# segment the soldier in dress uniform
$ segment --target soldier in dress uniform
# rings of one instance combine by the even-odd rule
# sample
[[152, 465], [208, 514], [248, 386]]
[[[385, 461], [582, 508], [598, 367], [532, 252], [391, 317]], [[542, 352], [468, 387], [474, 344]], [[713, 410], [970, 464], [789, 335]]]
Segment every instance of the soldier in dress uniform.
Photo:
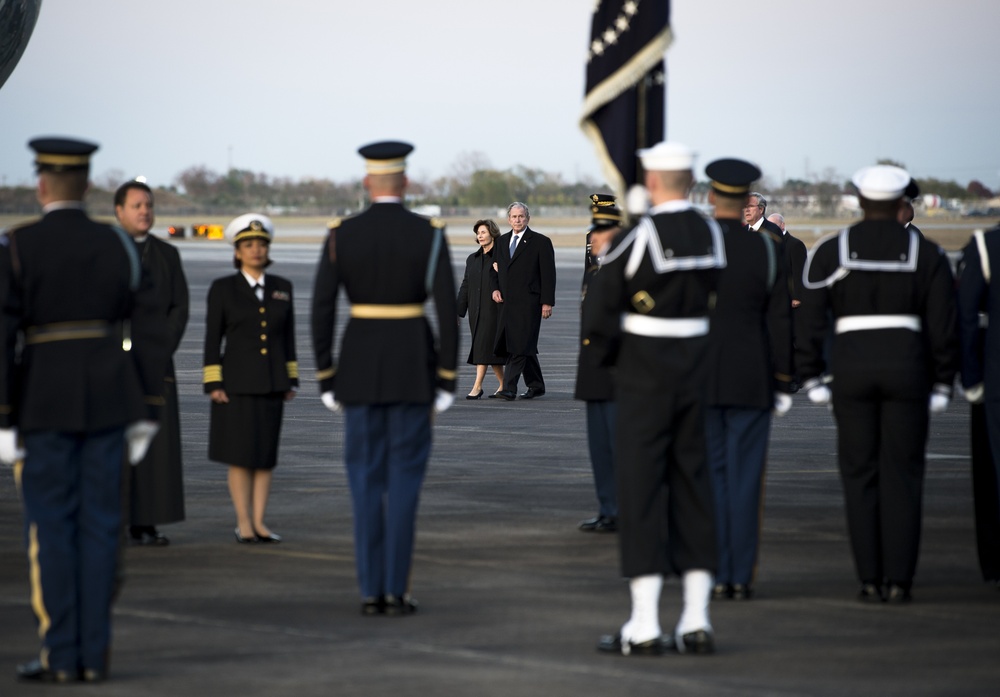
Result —
[[212, 401], [208, 453], [211, 460], [228, 465], [228, 486], [238, 523], [234, 531], [237, 544], [278, 543], [281, 539], [264, 521], [273, 475], [277, 463], [284, 403], [294, 399], [299, 381], [294, 325], [293, 286], [288, 279], [264, 271], [271, 264], [269, 252], [274, 226], [267, 216], [246, 213], [229, 222], [223, 234], [234, 243], [236, 273], [214, 280], [208, 292], [204, 349], [203, 388]]
[[187, 324], [189, 312], [189, 292], [178, 252], [174, 246], [150, 234], [155, 219], [153, 193], [145, 183], [134, 180], [119, 186], [114, 197], [115, 214], [119, 225], [135, 240], [143, 265], [151, 273], [160, 320], [164, 322], [168, 332], [168, 343], [166, 347], [170, 354], [163, 382], [163, 396], [165, 401], [160, 428], [150, 447], [148, 454], [138, 466], [130, 468], [127, 509], [130, 537], [134, 544], [164, 546], [170, 542], [155, 526], [181, 521], [185, 518], [180, 426], [176, 380], [172, 356], [179, 346]]
[[[838, 460], [844, 491], [849, 535], [860, 584], [859, 599], [866, 602], [909, 602], [919, 551], [922, 493], [929, 414], [946, 410], [959, 362], [953, 280], [948, 260], [938, 247], [897, 222], [898, 212], [910, 175], [899, 167], [881, 165], [862, 169], [853, 176], [865, 217], [860, 223], [820, 240], [810, 252], [804, 273], [805, 298], [797, 316], [796, 351], [798, 369], [811, 402], [832, 405], [838, 431]], [[823, 345], [832, 315], [834, 336], [829, 365], [825, 363]]]
[[980, 568], [984, 580], [1000, 588], [1000, 470], [1000, 408], [1000, 330], [997, 322], [989, 322], [995, 306], [1000, 308], [1000, 286], [991, 279], [995, 260], [1000, 260], [1000, 226], [984, 232], [977, 230], [963, 250], [959, 265], [958, 306], [962, 356], [961, 377], [965, 395], [971, 406], [971, 434], [972, 472], [977, 549]]
[[[612, 533], [617, 531], [618, 510], [614, 470], [614, 441], [616, 408], [614, 400], [613, 372], [609, 366], [601, 365], [595, 357], [598, 353], [594, 344], [581, 340], [574, 397], [586, 403], [587, 434], [589, 451], [598, 503], [598, 515], [578, 523], [578, 528], [585, 532]], [[600, 269], [598, 259], [600, 254], [620, 228], [622, 216], [613, 196], [605, 194], [592, 194], [591, 199], [592, 225], [586, 236], [585, 267], [582, 284], [581, 316], [585, 305], [594, 301], [594, 295], [588, 301], [588, 287]]]
[[72, 139], [42, 138], [28, 144], [35, 151], [42, 219], [7, 232], [0, 247], [0, 290], [4, 304], [2, 368], [0, 372], [0, 459], [8, 464], [23, 457], [16, 469], [25, 508], [25, 535], [31, 572], [32, 606], [38, 621], [42, 646], [39, 658], [18, 667], [18, 678], [31, 681], [100, 681], [108, 675], [111, 632], [110, 624], [120, 538], [122, 465], [127, 445], [129, 462], [139, 462], [157, 429], [166, 354], [156, 348], [164, 344], [151, 304], [151, 288], [133, 243], [123, 231], [92, 221], [84, 212], [83, 197], [88, 184], [89, 160], [97, 145]]
[[[659, 654], [668, 649], [704, 653], [715, 649], [708, 609], [717, 559], [712, 486], [706, 456], [703, 404], [710, 315], [714, 302], [719, 271], [727, 264], [721, 227], [692, 208], [687, 198], [693, 183], [693, 152], [672, 142], [639, 151], [653, 208], [631, 230], [616, 237], [587, 293], [596, 295], [593, 305], [584, 306], [583, 341], [598, 345], [605, 363], [616, 365], [615, 396], [618, 407], [615, 466], [619, 509], [618, 524], [622, 574], [629, 579], [633, 613], [617, 634], [601, 637], [598, 650], [628, 654]], [[683, 578], [684, 608], [674, 631], [664, 635], [659, 626], [658, 603], [665, 574], [676, 573]]]
[[747, 231], [740, 219], [751, 185], [762, 173], [754, 164], [729, 157], [708, 164], [705, 171], [710, 180], [709, 203], [715, 206], [715, 217], [724, 234], [727, 265], [720, 275], [716, 307], [711, 319], [706, 420], [708, 459], [713, 478], [719, 559], [713, 598], [750, 599], [756, 563], [761, 522], [763, 482], [772, 411], [780, 415], [790, 409], [792, 392], [791, 309], [789, 286], [780, 255], [780, 244], [763, 230]]
[[[345, 414], [344, 456], [353, 503], [356, 564], [364, 615], [409, 615], [418, 608], [409, 591], [417, 505], [432, 442], [432, 413], [440, 413], [452, 405], [456, 383], [458, 332], [455, 286], [443, 221], [419, 216], [404, 209], [402, 198], [406, 186], [405, 159], [414, 146], [390, 140], [364, 146], [358, 150], [366, 162], [365, 186], [371, 198], [371, 206], [356, 216], [332, 222], [319, 261], [313, 294], [312, 333], [320, 391], [325, 407]], [[337, 299], [342, 286], [352, 306], [337, 362], [334, 358]], [[425, 314], [425, 302], [432, 297], [439, 324], [436, 340]]]

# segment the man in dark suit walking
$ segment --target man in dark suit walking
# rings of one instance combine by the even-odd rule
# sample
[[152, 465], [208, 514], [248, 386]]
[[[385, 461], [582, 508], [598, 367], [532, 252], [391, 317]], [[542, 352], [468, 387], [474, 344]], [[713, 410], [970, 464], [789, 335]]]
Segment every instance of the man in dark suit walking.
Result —
[[530, 214], [525, 203], [515, 202], [508, 206], [508, 220], [512, 230], [498, 238], [497, 271], [490, 279], [495, 286], [492, 295], [495, 302], [501, 303], [496, 346], [496, 354], [509, 356], [504, 373], [504, 389], [496, 393], [497, 397], [510, 401], [516, 398], [517, 384], [523, 372], [526, 389], [520, 396], [524, 399], [539, 397], [545, 393], [544, 381], [537, 357], [537, 347], [541, 320], [550, 318], [555, 301], [556, 274], [553, 247], [550, 239], [528, 228]]
[[[175, 371], [171, 357], [163, 381], [164, 407], [160, 429], [142, 463], [129, 469], [127, 519], [132, 543], [143, 545], [166, 546], [170, 540], [155, 526], [181, 521], [185, 519], [179, 410]], [[120, 186], [114, 196], [115, 214], [119, 224], [136, 242], [141, 260], [150, 273], [155, 291], [156, 310], [169, 335], [167, 348], [172, 356], [179, 346], [187, 324], [189, 313], [189, 292], [177, 249], [172, 245], [150, 234], [155, 219], [153, 193], [145, 183], [133, 180]]]

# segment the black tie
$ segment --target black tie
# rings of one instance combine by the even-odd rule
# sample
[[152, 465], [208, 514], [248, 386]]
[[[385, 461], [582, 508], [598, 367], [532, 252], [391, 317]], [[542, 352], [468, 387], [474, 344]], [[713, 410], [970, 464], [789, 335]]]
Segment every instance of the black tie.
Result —
[[259, 302], [263, 302], [264, 296], [264, 292], [263, 287], [260, 283], [253, 285], [253, 291]]

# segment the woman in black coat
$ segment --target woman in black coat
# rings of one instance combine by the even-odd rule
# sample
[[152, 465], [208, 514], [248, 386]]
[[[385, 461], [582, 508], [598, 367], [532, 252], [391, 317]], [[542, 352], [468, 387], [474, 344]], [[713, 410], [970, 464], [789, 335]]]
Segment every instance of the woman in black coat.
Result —
[[229, 465], [228, 484], [237, 519], [236, 538], [240, 543], [281, 541], [264, 522], [273, 469], [276, 464], [284, 402], [293, 399], [298, 382], [298, 370], [294, 340], [294, 317], [291, 282], [263, 271], [271, 263], [268, 254], [273, 227], [266, 216], [247, 214], [236, 219], [227, 227], [226, 236], [234, 238], [236, 274], [214, 280], [209, 290], [207, 308], [204, 359], [204, 389], [212, 400], [209, 439], [209, 459]]
[[468, 257], [464, 276], [457, 298], [459, 317], [464, 317], [468, 310], [472, 342], [467, 362], [477, 367], [475, 383], [466, 399], [479, 399], [483, 393], [482, 384], [485, 378], [487, 365], [491, 366], [499, 384], [497, 392], [503, 389], [503, 365], [506, 360], [493, 353], [496, 336], [498, 308], [492, 297], [487, 277], [494, 263], [494, 244], [501, 231], [493, 220], [478, 220], [473, 227], [480, 249]]

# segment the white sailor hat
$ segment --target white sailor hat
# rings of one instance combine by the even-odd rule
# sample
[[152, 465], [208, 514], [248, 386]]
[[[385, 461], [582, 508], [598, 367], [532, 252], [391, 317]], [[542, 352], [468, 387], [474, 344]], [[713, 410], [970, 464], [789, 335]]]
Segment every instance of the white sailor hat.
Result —
[[692, 170], [694, 165], [695, 153], [685, 145], [678, 143], [665, 141], [649, 148], [637, 150], [637, 154], [641, 160], [643, 168], [647, 171], [679, 171]]
[[274, 229], [272, 221], [265, 215], [249, 213], [236, 218], [228, 224], [224, 231], [225, 238], [232, 241], [234, 245], [243, 240], [254, 238], [261, 238], [270, 242], [273, 236]]
[[890, 201], [902, 197], [911, 180], [910, 174], [905, 170], [899, 167], [890, 165], [876, 165], [863, 168], [855, 173], [852, 178], [852, 182], [858, 190], [860, 197], [874, 201]]

